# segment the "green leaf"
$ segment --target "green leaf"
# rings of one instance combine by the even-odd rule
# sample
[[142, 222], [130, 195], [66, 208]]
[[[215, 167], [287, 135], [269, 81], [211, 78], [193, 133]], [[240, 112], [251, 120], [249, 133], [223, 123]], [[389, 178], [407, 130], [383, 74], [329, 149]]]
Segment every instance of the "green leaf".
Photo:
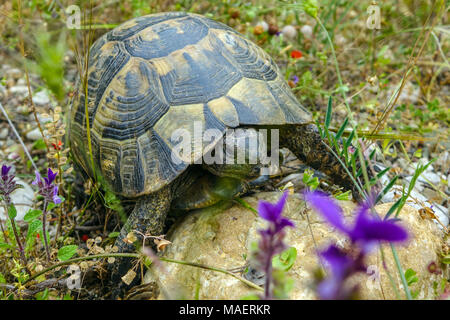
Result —
[[345, 118], [344, 122], [341, 126], [336, 134], [336, 140], [338, 140], [338, 142], [341, 137], [347, 125], [349, 120], [348, 118], [349, 117]]
[[109, 232], [108, 238], [117, 238], [119, 236], [120, 232], [111, 232], [110, 234]]
[[326, 114], [325, 123], [325, 128], [328, 129], [330, 125], [331, 121], [332, 111], [332, 96], [330, 96], [328, 102], [327, 110]]
[[395, 176], [386, 186], [383, 190], [378, 196], [375, 201], [375, 205], [376, 204], [382, 199], [384, 195], [388, 193], [389, 191], [393, 186], [397, 180], [398, 178], [398, 176]]
[[62, 300], [73, 300], [73, 297], [68, 293], [66, 293], [63, 298]]
[[57, 206], [52, 202], [49, 202], [47, 206], [47, 211], [50, 211], [55, 207]]
[[304, 171], [302, 180], [303, 182], [304, 183], [313, 190], [314, 190], [318, 187], [320, 183], [318, 178], [313, 176], [313, 171], [309, 169], [308, 169]]
[[68, 245], [60, 248], [57, 255], [59, 260], [62, 261], [66, 261], [70, 259], [76, 252], [78, 248], [78, 246], [76, 245]]
[[15, 204], [11, 204], [9, 208], [8, 209], [8, 215], [10, 219], [15, 219], [17, 215], [17, 211], [14, 205]]
[[10, 244], [2, 242], [0, 242], [0, 249], [7, 249], [12, 248], [14, 247], [10, 245]]
[[283, 271], [287, 271], [292, 267], [295, 262], [297, 255], [297, 250], [293, 247], [291, 247], [286, 250], [280, 254], [273, 257], [272, 262], [273, 267], [279, 269]]
[[349, 200], [351, 191], [349, 190], [347, 191], [333, 196], [338, 200]]
[[445, 264], [450, 264], [450, 254], [448, 255], [447, 255], [443, 257], [441, 262]]
[[399, 199], [394, 203], [386, 214], [384, 220], [387, 220], [395, 211], [399, 206], [401, 204], [402, 200], [402, 198]]
[[35, 295], [37, 301], [38, 300], [48, 300], [49, 292], [48, 288], [47, 288], [42, 292], [40, 292]]
[[410, 268], [405, 271], [405, 277], [408, 284], [408, 286], [410, 286], [415, 283], [418, 282], [418, 277], [416, 275], [417, 273], [412, 269]]
[[46, 150], [46, 145], [43, 139], [38, 139], [40, 140], [35, 141], [32, 147], [33, 149], [38, 150]]
[[34, 235], [35, 234], [42, 229], [42, 221], [40, 220], [34, 220], [29, 223], [28, 228], [27, 237], [29, 233], [30, 234]]
[[39, 217], [42, 213], [42, 211], [37, 209], [31, 209], [25, 214], [24, 218], [24, 222], [25, 221], [29, 223]]
[[260, 297], [256, 294], [250, 294], [245, 296], [244, 296], [239, 299], [241, 300], [260, 300]]
[[36, 234], [42, 230], [42, 221], [37, 219], [34, 219], [29, 223], [28, 228], [26, 239], [26, 247], [25, 249], [27, 253], [30, 249], [31, 249], [35, 242], [36, 238]]

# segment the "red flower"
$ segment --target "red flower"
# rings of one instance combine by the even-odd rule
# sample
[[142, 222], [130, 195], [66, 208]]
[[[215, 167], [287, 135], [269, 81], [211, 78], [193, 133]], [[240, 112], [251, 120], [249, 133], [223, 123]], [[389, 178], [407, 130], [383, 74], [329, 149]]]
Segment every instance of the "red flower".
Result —
[[86, 234], [85, 234], [83, 235], [82, 235], [81, 239], [84, 243], [85, 242], [89, 239], [89, 236]]
[[37, 232], [36, 237], [39, 241], [40, 237], [40, 234], [38, 233]]
[[302, 57], [302, 52], [298, 50], [292, 50], [290, 56], [291, 54], [291, 58], [298, 59]]
[[53, 143], [52, 144], [55, 150], [59, 151], [60, 149], [61, 151], [62, 142], [60, 139], [57, 144]]

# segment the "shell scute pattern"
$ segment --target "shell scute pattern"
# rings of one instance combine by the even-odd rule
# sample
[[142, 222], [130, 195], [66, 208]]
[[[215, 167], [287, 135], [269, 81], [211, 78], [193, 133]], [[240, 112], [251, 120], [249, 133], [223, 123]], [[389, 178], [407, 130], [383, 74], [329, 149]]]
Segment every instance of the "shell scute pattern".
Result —
[[[185, 129], [194, 137], [194, 123], [200, 123], [203, 130], [214, 128], [224, 133], [228, 127], [237, 127], [241, 125], [282, 125], [288, 123], [303, 123], [309, 120], [309, 114], [296, 100], [270, 56], [261, 49], [229, 27], [195, 14], [177, 13], [165, 13], [137, 18], [122, 25], [103, 36], [91, 48], [87, 98], [95, 171], [99, 172], [116, 193], [131, 197], [154, 192], [173, 180], [187, 168], [189, 163], [194, 163], [213, 147], [221, 137], [214, 137], [211, 142], [199, 150], [195, 146], [199, 141], [192, 140], [192, 154], [186, 155], [185, 162], [173, 162], [172, 151], [178, 141], [172, 141], [172, 135], [176, 129]], [[89, 167], [84, 109], [85, 96], [81, 91], [72, 108], [71, 136], [76, 146], [74, 153], [85, 169]]]

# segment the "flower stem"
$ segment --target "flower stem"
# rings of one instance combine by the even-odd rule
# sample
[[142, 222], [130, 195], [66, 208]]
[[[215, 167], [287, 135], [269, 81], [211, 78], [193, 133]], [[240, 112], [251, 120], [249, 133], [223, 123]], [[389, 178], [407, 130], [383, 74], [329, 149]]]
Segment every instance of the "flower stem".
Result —
[[47, 261], [48, 263], [50, 260], [50, 253], [48, 245], [48, 241], [46, 231], [46, 222], [47, 208], [48, 204], [47, 200], [44, 200], [44, 208], [42, 218], [43, 227], [42, 225], [43, 231], [43, 236], [46, 253]]
[[5, 211], [7, 214], [11, 224], [11, 226], [13, 230], [14, 236], [19, 249], [20, 256], [25, 267], [27, 264], [26, 258], [24, 252], [24, 251], [19, 235], [17, 231], [15, 222], [13, 218], [9, 217], [8, 210], [9, 207], [10, 209], [11, 203], [8, 195], [6, 198], [5, 196]]

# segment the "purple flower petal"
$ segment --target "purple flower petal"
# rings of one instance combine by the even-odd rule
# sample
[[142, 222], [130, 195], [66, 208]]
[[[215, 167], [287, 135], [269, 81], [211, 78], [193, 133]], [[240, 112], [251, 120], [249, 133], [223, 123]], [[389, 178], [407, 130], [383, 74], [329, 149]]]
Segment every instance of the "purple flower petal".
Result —
[[330, 245], [327, 250], [320, 252], [320, 255], [324, 260], [329, 267], [332, 273], [335, 278], [343, 279], [345, 277], [353, 263], [353, 260], [338, 248], [334, 245]]
[[339, 230], [345, 233], [349, 234], [349, 229], [344, 223], [342, 209], [327, 195], [321, 192], [317, 191], [311, 192], [305, 192], [305, 200], [311, 205], [333, 226]]
[[60, 197], [56, 195], [54, 197], [53, 195], [52, 201], [53, 199], [53, 203], [58, 204], [60, 204], [62, 202]]
[[38, 185], [38, 186], [42, 184], [42, 181], [41, 176], [38, 171], [35, 171], [35, 173], [36, 179], [31, 183], [34, 185]]
[[295, 225], [292, 221], [287, 218], [282, 217], [276, 224], [276, 232], [278, 232], [286, 227], [295, 227]]
[[404, 228], [395, 224], [395, 222], [390, 220], [386, 221], [378, 220], [374, 217], [370, 217], [367, 203], [359, 208], [355, 224], [349, 235], [353, 242], [359, 241], [363, 243], [370, 243], [376, 241], [381, 241], [398, 242], [408, 240], [408, 235]]
[[260, 216], [267, 221], [275, 223], [279, 219], [284, 208], [284, 207], [288, 193], [288, 191], [284, 192], [279, 201], [275, 204], [265, 201], [260, 201], [258, 205], [258, 211]]
[[2, 165], [1, 173], [2, 177], [6, 177], [7, 176], [9, 172], [12, 167], [10, 166], [8, 166], [4, 164], [5, 165]]
[[56, 175], [57, 177], [57, 172], [53, 172], [50, 168], [48, 168], [48, 172], [47, 177], [48, 175], [48, 180], [46, 180], [47, 184], [48, 185], [49, 185], [54, 182]]

